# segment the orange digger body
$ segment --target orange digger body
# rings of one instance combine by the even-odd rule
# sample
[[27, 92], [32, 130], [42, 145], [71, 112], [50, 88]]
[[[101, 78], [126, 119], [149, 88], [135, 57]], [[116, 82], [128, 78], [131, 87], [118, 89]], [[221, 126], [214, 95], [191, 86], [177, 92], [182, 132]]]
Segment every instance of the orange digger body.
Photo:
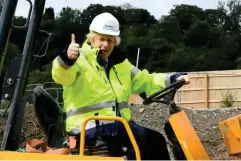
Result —
[[169, 121], [174, 131], [184, 153], [188, 161], [189, 160], [210, 160], [210, 159], [199, 138], [193, 127], [190, 122], [185, 112], [184, 111], [180, 111], [180, 112], [173, 114], [169, 119]]
[[74, 155], [69, 155], [53, 154], [35, 153], [29, 153], [4, 151], [5, 152], [0, 152], [0, 160], [125, 160], [125, 158], [121, 157], [108, 157], [96, 156], [92, 156]]
[[[85, 155], [85, 129], [86, 123], [90, 120], [113, 120], [121, 122], [125, 128], [132, 144], [136, 156], [136, 160], [141, 160], [141, 155], [137, 144], [129, 125], [127, 121], [119, 117], [101, 116], [95, 116], [87, 118], [81, 127], [80, 131], [81, 133], [79, 153], [75, 155], [70, 155], [73, 147], [54, 149], [49, 148], [42, 140], [35, 139], [27, 141], [26, 148], [27, 152], [23, 152], [9, 151], [9, 149], [14, 150], [18, 149], [19, 145], [21, 129], [21, 125], [23, 117], [23, 113], [24, 109], [21, 102], [24, 92], [31, 62], [33, 59], [34, 47], [35, 47], [38, 34], [46, 0], [35, 0], [33, 5], [30, 0], [26, 0], [30, 3], [30, 9], [26, 25], [19, 28], [27, 27], [27, 34], [22, 55], [17, 58], [13, 63], [6, 74], [5, 79], [2, 76], [2, 68], [0, 63], [0, 85], [4, 85], [0, 89], [0, 93], [1, 99], [11, 99], [10, 110], [3, 138], [3, 142], [1, 146], [2, 151], [0, 151], [0, 160], [127, 160], [126, 156], [117, 157], [101, 156], [89, 156]], [[149, 96], [143, 102], [143, 106], [153, 102], [163, 103], [169, 106], [171, 115], [168, 122], [165, 125], [165, 130], [168, 137], [174, 148], [172, 149], [177, 157], [174, 159], [179, 160], [210, 160], [210, 159], [198, 136], [184, 111], [183, 111], [174, 103], [174, 97], [177, 90], [184, 85], [184, 81], [178, 81]], [[221, 132], [230, 155], [237, 155], [241, 153], [241, 139], [240, 122], [241, 114], [234, 117], [220, 122], [219, 125]], [[10, 35], [12, 26], [11, 22], [17, 5], [17, 0], [6, 0], [3, 5], [0, 22], [0, 56], [4, 55], [6, 50]], [[34, 146], [39, 145], [43, 146], [43, 151], [38, 151]], [[52, 34], [42, 30], [41, 32], [48, 35], [48, 41]], [[4, 62], [5, 55], [3, 56], [0, 62]], [[45, 105], [41, 107], [52, 108]], [[7, 80], [16, 80], [12, 82]]]

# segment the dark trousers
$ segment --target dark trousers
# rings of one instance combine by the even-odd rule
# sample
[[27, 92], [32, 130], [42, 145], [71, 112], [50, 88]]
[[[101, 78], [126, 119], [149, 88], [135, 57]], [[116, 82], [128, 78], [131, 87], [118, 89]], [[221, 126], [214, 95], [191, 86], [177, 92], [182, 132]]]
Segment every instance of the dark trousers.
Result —
[[[135, 138], [140, 151], [142, 161], [143, 160], [170, 160], [169, 152], [168, 151], [166, 141], [163, 135], [160, 133], [154, 130], [144, 127], [140, 126], [133, 122], [132, 121], [129, 125]], [[124, 155], [126, 156], [128, 160], [135, 160], [136, 158], [135, 152], [131, 142], [127, 133], [124, 127], [121, 123], [117, 122], [116, 124], [117, 130], [118, 128], [117, 132], [114, 136], [108, 135], [103, 135], [101, 136], [101, 140], [105, 142], [107, 144], [108, 148], [108, 149], [112, 155], [113, 156], [119, 157]], [[126, 147], [127, 149], [125, 153], [122, 152], [124, 151], [120, 148], [122, 147]], [[89, 133], [93, 133], [91, 132], [89, 131]]]
[[[137, 123], [131, 122], [129, 125], [131, 129], [136, 141], [140, 151], [141, 156], [141, 160], [170, 160], [169, 152], [168, 151], [166, 141], [163, 135], [160, 133], [156, 131], [136, 124]], [[101, 140], [107, 144], [108, 150], [111, 154], [111, 156], [118, 157], [125, 155], [126, 156], [128, 160], [134, 160], [136, 159], [136, 155], [134, 149], [127, 133], [122, 123], [117, 122], [116, 124], [118, 128], [117, 133], [113, 136], [107, 134], [107, 132], [103, 132], [108, 135], [101, 135]], [[86, 137], [87, 144], [88, 146], [88, 142], [92, 144], [92, 140], [88, 137]], [[127, 149], [124, 153], [121, 147], [126, 147]], [[87, 130], [88, 132], [86, 133], [93, 133], [93, 131], [91, 130]], [[78, 148], [79, 146], [79, 139], [76, 139], [78, 140], [77, 145]], [[79, 138], [79, 134], [78, 137]]]
[[[168, 151], [166, 142], [164, 136], [160, 133], [156, 131], [136, 124], [136, 123], [133, 122], [129, 124], [140, 150], [142, 160], [170, 160], [169, 152]], [[117, 137], [120, 143], [121, 144], [127, 147], [127, 153], [126, 155], [128, 160], [134, 160], [136, 159], [134, 150], [132, 146], [127, 133], [124, 127], [122, 125], [117, 134]]]

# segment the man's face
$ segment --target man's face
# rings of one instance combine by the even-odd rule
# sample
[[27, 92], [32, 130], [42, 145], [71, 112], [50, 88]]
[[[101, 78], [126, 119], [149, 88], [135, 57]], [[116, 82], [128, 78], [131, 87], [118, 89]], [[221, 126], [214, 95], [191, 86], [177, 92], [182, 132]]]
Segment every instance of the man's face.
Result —
[[91, 41], [91, 46], [95, 48], [100, 48], [100, 49], [102, 52], [101, 58], [103, 59], [107, 59], [108, 57], [111, 53], [115, 45], [115, 41], [114, 36], [101, 34], [97, 34], [94, 38], [92, 42]]

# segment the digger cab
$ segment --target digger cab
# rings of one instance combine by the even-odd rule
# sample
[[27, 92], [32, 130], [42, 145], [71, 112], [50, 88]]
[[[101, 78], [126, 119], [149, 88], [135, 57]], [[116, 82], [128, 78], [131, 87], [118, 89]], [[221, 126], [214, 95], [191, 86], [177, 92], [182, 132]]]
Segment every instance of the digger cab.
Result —
[[[81, 155], [96, 156], [115, 157], [119, 156], [120, 157], [125, 158], [125, 147], [112, 147], [108, 147], [107, 144], [98, 138], [101, 136], [96, 136], [95, 140], [87, 140], [85, 136], [85, 127], [88, 121], [92, 120], [96, 120], [97, 123], [100, 120], [112, 120], [119, 121], [124, 124], [125, 127], [135, 150], [137, 160], [139, 160], [140, 156], [139, 150], [132, 133], [127, 122], [121, 118], [117, 117], [113, 117], [95, 116], [87, 118], [84, 124], [80, 130], [80, 135], [72, 136], [65, 131], [65, 117], [64, 113], [59, 105], [55, 100], [45, 89], [40, 86], [36, 86], [33, 91], [34, 109], [35, 107], [36, 114], [46, 136], [47, 142], [48, 147], [53, 148], [69, 148], [71, 149], [70, 153], [74, 155]], [[96, 135], [100, 135], [102, 134], [96, 133]], [[34, 146], [36, 146], [34, 142]]]
[[[104, 156], [115, 157], [120, 156], [125, 158], [125, 152], [124, 147], [113, 147], [117, 153], [113, 153], [104, 142], [103, 142], [96, 137], [95, 144], [91, 146], [91, 145], [87, 143], [88, 141], [85, 137], [85, 127], [86, 123], [90, 120], [117, 120], [122, 122], [125, 126], [130, 138], [133, 145], [136, 145], [135, 151], [138, 156], [140, 153], [130, 129], [128, 133], [129, 126], [127, 122], [122, 120], [122, 118], [118, 117], [112, 117], [94, 116], [86, 119], [80, 133], [81, 133], [80, 138], [77, 136], [71, 136], [65, 132], [65, 116], [62, 109], [49, 93], [48, 93], [40, 86], [36, 86], [33, 91], [34, 105], [36, 113], [40, 123], [42, 126], [47, 137], [48, 145], [55, 148], [65, 148], [66, 145], [73, 148], [72, 153], [95, 156]], [[185, 83], [181, 81], [172, 84], [148, 97], [144, 98], [143, 104], [146, 105], [153, 102], [160, 102], [169, 105], [170, 117], [168, 122], [166, 122], [164, 130], [172, 146], [171, 148], [174, 155], [175, 159], [182, 160], [209, 160], [209, 157], [198, 136], [191, 124], [185, 112], [175, 105], [173, 99], [177, 89], [181, 87]], [[73, 137], [77, 142], [77, 144], [73, 143], [69, 137]], [[64, 144], [67, 140], [68, 144]]]
[[83, 124], [82, 129], [80, 129], [80, 138], [77, 136], [71, 136], [65, 132], [65, 122], [64, 124], [65, 117], [62, 109], [52, 96], [44, 89], [40, 86], [36, 86], [33, 91], [33, 97], [35, 110], [40, 124], [45, 134], [47, 142], [42, 141], [44, 140], [34, 139], [30, 140], [26, 143], [26, 147], [27, 153], [23, 152], [5, 151], [0, 151], [0, 159], [9, 160], [33, 160], [37, 158], [41, 160], [126, 160], [125, 151], [124, 147], [114, 147], [117, 152], [118, 150], [118, 155], [112, 153], [106, 144], [97, 139], [94, 145], [89, 145], [85, 137], [85, 127], [88, 121], [93, 120], [106, 120], [117, 121], [121, 122], [124, 126], [126, 130], [135, 152], [136, 160], [140, 160], [140, 152], [132, 132], [127, 121], [119, 117], [93, 116], [86, 119]]

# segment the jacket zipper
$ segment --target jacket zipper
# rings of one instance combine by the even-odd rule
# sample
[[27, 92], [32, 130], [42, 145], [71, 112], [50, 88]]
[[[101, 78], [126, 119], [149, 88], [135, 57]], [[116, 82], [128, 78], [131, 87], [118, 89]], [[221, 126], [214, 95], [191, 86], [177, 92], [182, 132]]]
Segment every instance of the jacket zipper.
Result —
[[[113, 111], [115, 111], [115, 115], [118, 116], [120, 116], [119, 112], [120, 114], [120, 111], [118, 105], [117, 97], [115, 93], [114, 89], [110, 81], [109, 77], [109, 73], [107, 73], [107, 77], [110, 85], [115, 96], [116, 100], [116, 106], [113, 106]], [[115, 135], [116, 131], [116, 120], [114, 124], [113, 123], [113, 128], [112, 135]], [[113, 69], [116, 74], [115, 68], [114, 66]], [[109, 71], [110, 73], [110, 70]]]
[[120, 84], [122, 85], [122, 83], [119, 78], [115, 67], [113, 67], [114, 72]]
[[[118, 105], [117, 97], [115, 93], [114, 89], [110, 81], [109, 77], [109, 73], [105, 73], [107, 74], [107, 78], [110, 85], [115, 96], [116, 100], [116, 106], [113, 106], [112, 109], [114, 112], [115, 110], [116, 116], [120, 116], [119, 113], [120, 111]], [[112, 135], [114, 135], [116, 130], [116, 120], [114, 124], [113, 123], [113, 128]], [[122, 84], [117, 75], [117, 72], [114, 66], [113, 68], [114, 72], [117, 78], [121, 85], [122, 85]], [[110, 70], [109, 71], [110, 73]]]
[[[101, 72], [101, 70], [97, 65], [96, 67], [97, 69], [105, 81], [107, 85], [107, 81], [108, 81], [116, 98], [116, 105], [119, 104], [117, 102], [117, 98], [112, 85], [110, 81], [108, 76], [107, 75], [108, 80], [106, 80], [106, 79]], [[119, 78], [117, 74], [116, 68], [114, 67], [113, 66], [113, 70], [120, 84], [122, 85], [122, 83]], [[114, 112], [115, 110], [116, 112], [116, 116], [120, 115], [119, 114], [118, 111], [119, 113], [119, 109], [117, 109], [117, 106], [116, 108], [112, 107]]]
[[100, 74], [103, 78], [104, 79], [106, 84], [107, 84], [107, 80], [105, 78], [102, 74], [100, 70], [101, 70], [97, 65], [96, 67]]

